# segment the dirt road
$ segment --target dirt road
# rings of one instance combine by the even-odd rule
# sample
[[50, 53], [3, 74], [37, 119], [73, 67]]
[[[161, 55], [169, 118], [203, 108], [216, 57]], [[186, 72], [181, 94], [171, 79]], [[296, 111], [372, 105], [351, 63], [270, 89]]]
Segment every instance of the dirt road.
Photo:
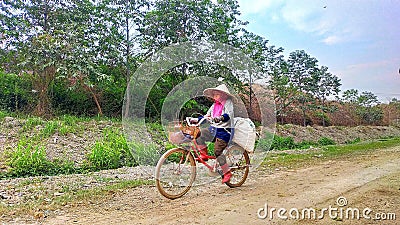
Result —
[[[318, 164], [295, 170], [259, 171], [251, 173], [249, 178], [243, 186], [235, 189], [231, 189], [217, 181], [209, 185], [196, 187], [190, 190], [188, 194], [177, 200], [169, 200], [161, 196], [154, 187], [147, 186], [128, 190], [116, 194], [108, 200], [77, 208], [62, 209], [60, 215], [47, 218], [42, 222], [46, 224], [400, 224], [400, 147], [378, 150], [371, 153], [322, 162]], [[315, 219], [313, 215], [311, 209], [315, 209]], [[376, 220], [377, 216], [387, 220]], [[356, 219], [358, 210], [360, 219]], [[303, 217], [305, 219], [294, 219]]]

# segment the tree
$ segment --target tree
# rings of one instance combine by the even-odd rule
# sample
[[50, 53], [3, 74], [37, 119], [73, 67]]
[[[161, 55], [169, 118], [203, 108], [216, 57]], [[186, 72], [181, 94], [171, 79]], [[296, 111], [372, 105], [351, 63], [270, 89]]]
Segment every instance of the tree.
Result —
[[351, 113], [354, 113], [358, 117], [359, 123], [371, 124], [375, 124], [383, 119], [383, 110], [376, 105], [379, 103], [377, 96], [371, 92], [365, 91], [358, 95], [358, 90], [351, 89], [344, 92], [342, 97], [344, 102], [348, 104], [351, 108]]
[[350, 89], [343, 92], [342, 100], [343, 102], [352, 103], [357, 103], [358, 101], [358, 90], [354, 89]]
[[292, 105], [295, 100], [294, 96], [298, 91], [297, 89], [290, 80], [288, 73], [288, 65], [285, 60], [281, 58], [278, 66], [273, 67], [270, 73], [271, 77], [269, 84], [274, 93], [274, 97], [276, 108], [276, 114], [280, 119], [282, 125], [284, 122], [284, 118], [287, 112]]
[[313, 92], [314, 96], [320, 101], [318, 107], [322, 112], [322, 125], [326, 127], [325, 113], [331, 113], [338, 109], [333, 105], [329, 104], [328, 97], [334, 97], [337, 99], [340, 91], [339, 87], [341, 86], [340, 79], [336, 76], [328, 72], [328, 67], [324, 66], [317, 69], [313, 75], [313, 78], [317, 84], [318, 88], [314, 89]]
[[97, 106], [99, 115], [103, 113], [99, 99], [101, 92], [97, 86], [100, 82], [110, 82], [110, 75], [103, 73], [105, 66], [117, 66], [121, 63], [123, 54], [119, 47], [121, 38], [120, 27], [118, 12], [114, 5], [107, 1], [52, 0], [37, 0], [25, 1], [20, 0], [16, 1], [4, 1], [1, 6], [1, 11], [0, 15], [2, 20], [0, 33], [4, 33], [6, 37], [6, 50], [13, 53], [16, 62], [10, 62], [11, 57], [1, 57], [9, 59], [6, 65], [10, 65], [15, 72], [30, 72], [35, 89], [38, 93], [38, 102], [35, 113], [41, 115], [51, 113], [48, 94], [48, 87], [55, 78], [68, 79], [72, 87], [80, 85], [91, 95]]
[[65, 57], [66, 50], [68, 47], [63, 35], [65, 26], [63, 25], [68, 19], [68, 12], [60, 2], [55, 0], [43, 0], [27, 1], [18, 0], [14, 1], [3, 1], [0, 6], [0, 16], [1, 20], [0, 33], [4, 34], [3, 50], [2, 53], [9, 55], [6, 57], [2, 54], [2, 65], [7, 65], [4, 69], [18, 73], [26, 73], [30, 74], [34, 89], [38, 94], [38, 102], [35, 111], [36, 114], [41, 115], [48, 114], [50, 111], [48, 92], [49, 85], [54, 79], [61, 62]]
[[317, 80], [312, 77], [317, 72], [317, 65], [318, 61], [314, 58], [309, 55], [303, 50], [297, 50], [291, 53], [290, 53], [288, 61], [289, 68], [288, 72], [290, 80], [293, 84], [298, 90], [298, 92], [295, 96], [296, 101], [300, 110], [302, 111], [303, 119], [303, 126], [306, 126], [306, 112], [316, 107], [314, 98], [312, 94], [319, 88]]
[[[192, 1], [186, 0], [177, 0], [167, 1], [157, 1], [151, 6], [152, 10], [148, 11], [139, 27], [140, 35], [139, 37], [142, 50], [143, 49], [145, 58], [165, 47], [176, 43], [180, 43], [188, 41], [207, 40], [223, 43], [228, 43], [236, 40], [236, 35], [239, 31], [238, 26], [243, 24], [236, 18], [239, 15], [237, 2], [230, 0], [224, 0], [216, 2], [205, 0]], [[178, 83], [192, 76], [199, 76], [203, 75], [217, 77], [224, 77], [226, 81], [231, 82], [236, 85], [238, 84], [229, 68], [212, 63], [204, 62], [192, 62], [179, 65], [165, 73], [163, 79], [159, 79], [155, 85], [148, 99], [148, 103], [156, 112], [157, 105], [162, 104], [167, 93]]]
[[365, 91], [358, 96], [357, 101], [359, 105], [366, 107], [371, 107], [379, 103], [377, 96], [371, 92]]

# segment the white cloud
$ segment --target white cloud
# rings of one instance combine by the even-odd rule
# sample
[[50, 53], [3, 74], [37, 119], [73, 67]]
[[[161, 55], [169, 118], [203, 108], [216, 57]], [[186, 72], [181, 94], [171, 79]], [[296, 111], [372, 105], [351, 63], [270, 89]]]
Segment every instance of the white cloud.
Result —
[[250, 14], [256, 14], [263, 13], [274, 5], [282, 1], [278, 0], [238, 0], [240, 8], [239, 9], [242, 13], [243, 14], [247, 15]]
[[400, 30], [396, 26], [400, 20], [398, 16], [396, 8], [399, 9], [399, 5], [394, 2], [388, 1], [381, 1], [366, 0], [361, 2], [357, 0], [344, 0], [326, 1], [304, 0], [300, 1], [296, 0], [288, 0], [284, 1], [278, 0], [239, 0], [240, 10], [245, 15], [251, 14], [256, 15], [267, 15], [271, 21], [282, 21], [294, 29], [303, 32], [313, 33], [321, 38], [321, 42], [325, 43], [330, 45], [348, 41], [355, 41], [361, 37], [376, 36], [390, 35], [392, 37], [398, 37]]
[[333, 36], [329, 36], [322, 40], [322, 42], [328, 45], [332, 45], [340, 42], [343, 40], [339, 37], [334, 35]]

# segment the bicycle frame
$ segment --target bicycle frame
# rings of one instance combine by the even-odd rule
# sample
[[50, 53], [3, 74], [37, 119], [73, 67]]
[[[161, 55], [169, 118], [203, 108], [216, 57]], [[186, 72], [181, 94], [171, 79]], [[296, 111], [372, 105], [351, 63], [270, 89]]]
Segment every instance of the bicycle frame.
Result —
[[[194, 154], [196, 161], [201, 163], [211, 170], [215, 168], [216, 167], [210, 165], [200, 157], [198, 144], [197, 143], [196, 139], [193, 139], [192, 142], [194, 144], [191, 144], [192, 153]], [[209, 159], [216, 159], [216, 157], [214, 156], [209, 156]]]
[[[222, 170], [219, 166], [217, 158], [214, 156], [209, 156], [210, 161], [205, 160], [201, 157], [199, 145], [195, 137], [199, 136], [195, 133], [198, 131], [193, 131], [194, 135], [190, 139], [186, 139], [184, 142], [180, 142], [180, 147], [171, 149], [164, 153], [157, 163], [155, 175], [156, 185], [157, 188], [162, 195], [170, 199], [174, 199], [179, 198], [186, 194], [192, 186], [196, 178], [196, 174], [198, 163], [202, 164], [210, 171], [209, 176], [224, 176]], [[249, 157], [246, 151], [242, 148], [234, 144], [230, 144], [224, 151], [228, 152], [227, 162], [230, 168], [232, 175], [231, 179], [224, 184], [232, 188], [241, 186], [245, 181], [248, 175], [250, 163]], [[189, 123], [191, 122], [187, 118], [188, 126], [198, 126], [203, 121], [199, 121], [196, 125]], [[175, 157], [179, 155], [179, 159]]]
[[[204, 160], [200, 157], [199, 149], [199, 145], [197, 143], [196, 138], [192, 139], [190, 147], [191, 151], [191, 152], [195, 158], [196, 162], [200, 162], [201, 163], [209, 169], [211, 170], [209, 171], [215, 171], [217, 167], [217, 163], [216, 161], [214, 165], [211, 165]], [[190, 119], [192, 118], [190, 117], [186, 117], [186, 121], [187, 125], [192, 126], [199, 126], [204, 120], [208, 120], [208, 118], [204, 118], [201, 120], [196, 124], [191, 124]], [[217, 158], [214, 156], [209, 156], [208, 160], [209, 159], [211, 159], [212, 160]], [[187, 150], [189, 150], [188, 148]]]

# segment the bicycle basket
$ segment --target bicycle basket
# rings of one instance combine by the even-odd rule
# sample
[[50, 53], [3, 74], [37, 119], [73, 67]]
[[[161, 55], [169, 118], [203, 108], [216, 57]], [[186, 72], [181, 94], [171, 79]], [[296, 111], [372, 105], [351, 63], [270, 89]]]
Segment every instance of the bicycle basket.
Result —
[[169, 134], [169, 141], [174, 144], [180, 144], [189, 142], [195, 138], [198, 138], [200, 135], [200, 129], [197, 127], [184, 126], [180, 124], [179, 125], [175, 124], [174, 128], [178, 128], [179, 129], [174, 129], [174, 131], [170, 131]]
[[190, 135], [192, 139], [196, 139], [197, 138], [200, 136], [200, 129], [198, 127], [190, 126], [182, 126], [180, 129], [183, 133], [184, 134]]

